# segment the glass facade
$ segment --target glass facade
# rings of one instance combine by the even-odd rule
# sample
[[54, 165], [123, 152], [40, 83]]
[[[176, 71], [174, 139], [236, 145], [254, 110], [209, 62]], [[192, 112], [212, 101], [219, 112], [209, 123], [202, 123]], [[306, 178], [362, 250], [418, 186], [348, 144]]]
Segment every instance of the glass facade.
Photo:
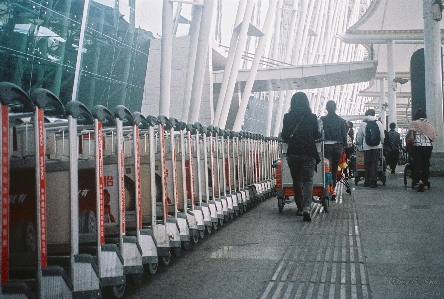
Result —
[[[135, 0], [90, 0], [84, 12], [85, 0], [46, 0], [42, 1], [22, 0], [0, 0], [0, 81], [13, 82], [30, 94], [35, 88], [43, 87], [53, 92], [65, 104], [73, 99], [73, 92], [76, 99], [90, 108], [98, 104], [106, 106], [112, 111], [116, 105], [124, 105], [131, 111], [139, 111], [142, 101], [150, 40], [154, 37], [144, 24], [149, 24], [146, 11], [151, 1]], [[82, 32], [82, 16], [86, 13], [86, 25]], [[78, 72], [76, 72], [76, 64], [78, 57], [82, 57]], [[73, 87], [76, 75], [78, 82], [77, 88]], [[79, 48], [82, 53], [78, 56]]]

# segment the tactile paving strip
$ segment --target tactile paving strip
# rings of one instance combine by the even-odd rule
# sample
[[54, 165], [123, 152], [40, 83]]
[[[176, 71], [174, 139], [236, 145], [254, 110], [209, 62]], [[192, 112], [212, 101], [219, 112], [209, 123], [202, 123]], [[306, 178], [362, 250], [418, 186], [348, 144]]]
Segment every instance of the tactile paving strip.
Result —
[[269, 282], [260, 299], [279, 298], [371, 298], [364, 258], [362, 252], [358, 219], [352, 196], [345, 194], [341, 184], [337, 186], [337, 202], [331, 202], [328, 213], [319, 213], [320, 209], [315, 206], [311, 222], [301, 225], [301, 230], [296, 232], [295, 243], [287, 249], [285, 254], [271, 277]]

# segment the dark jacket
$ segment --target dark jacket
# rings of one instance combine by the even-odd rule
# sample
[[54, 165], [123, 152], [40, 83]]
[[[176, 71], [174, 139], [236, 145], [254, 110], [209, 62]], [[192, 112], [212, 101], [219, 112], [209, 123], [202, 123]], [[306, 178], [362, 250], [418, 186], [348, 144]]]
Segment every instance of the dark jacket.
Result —
[[[321, 136], [319, 131], [317, 118], [315, 114], [298, 114], [289, 112], [284, 115], [282, 132], [281, 136], [284, 142], [288, 143], [287, 155], [303, 155], [311, 157], [315, 159], [317, 164], [320, 162], [320, 158], [317, 149], [315, 140], [319, 139]], [[298, 127], [298, 128], [292, 137], [290, 137], [294, 129], [303, 116], [303, 118]]]
[[402, 146], [402, 141], [399, 133], [394, 130], [390, 130], [387, 135], [387, 140], [388, 150], [399, 150]]
[[321, 119], [323, 123], [324, 137], [325, 141], [336, 141], [337, 143], [341, 143], [346, 146], [347, 142], [347, 126], [345, 120], [336, 114], [329, 113], [325, 116], [322, 116]]

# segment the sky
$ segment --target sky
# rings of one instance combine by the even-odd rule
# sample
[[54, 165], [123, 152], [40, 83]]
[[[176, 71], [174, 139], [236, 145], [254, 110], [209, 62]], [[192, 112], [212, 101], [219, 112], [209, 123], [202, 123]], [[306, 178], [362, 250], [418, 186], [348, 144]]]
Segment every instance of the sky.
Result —
[[[136, 27], [151, 31], [155, 37], [160, 37], [162, 34], [162, 12], [163, 0], [136, 0]], [[240, 0], [222, 0], [222, 19], [221, 23], [222, 29], [222, 45], [229, 46], [232, 32]], [[128, 22], [129, 12], [128, 0], [120, 0], [119, 3], [121, 12]], [[192, 4], [182, 4], [182, 16], [188, 19], [191, 19], [191, 14]], [[259, 1], [262, 5], [261, 12], [261, 20], [265, 19], [265, 14], [268, 7], [268, 0], [255, 0], [256, 6]], [[188, 26], [180, 24], [176, 36], [182, 36], [188, 34]], [[111, 7], [114, 6], [115, 0], [92, 0], [98, 3]], [[217, 0], [214, 0], [215, 5], [215, 9], [213, 13], [213, 23], [212, 27], [214, 28], [216, 17], [216, 8]], [[174, 1], [174, 14], [178, 3]], [[215, 29], [211, 30], [213, 34]]]

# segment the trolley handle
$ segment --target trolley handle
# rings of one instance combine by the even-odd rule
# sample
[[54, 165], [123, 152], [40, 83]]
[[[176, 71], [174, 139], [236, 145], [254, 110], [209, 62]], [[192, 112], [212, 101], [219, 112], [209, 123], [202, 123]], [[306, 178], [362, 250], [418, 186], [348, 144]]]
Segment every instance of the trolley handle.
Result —
[[11, 113], [24, 112], [30, 112], [34, 111], [34, 104], [28, 96], [21, 88], [14, 84], [9, 82], [0, 82], [0, 104], [5, 105], [11, 106]]
[[187, 124], [186, 125], [186, 130], [190, 132], [192, 134], [190, 135], [194, 135], [197, 134], [198, 130], [197, 129], [193, 124], [189, 123]]
[[101, 105], [97, 105], [93, 108], [92, 113], [93, 117], [103, 123], [103, 126], [108, 127], [115, 126], [116, 124], [115, 118], [114, 118], [112, 114], [105, 106]]
[[146, 118], [147, 122], [148, 122], [149, 126], [153, 127], [157, 125], [159, 125], [160, 122], [159, 121], [158, 117], [156, 117], [152, 115], [148, 115]]
[[72, 116], [73, 118], [78, 119], [80, 124], [85, 125], [93, 124], [94, 122], [94, 118], [90, 111], [87, 108], [87, 107], [78, 101], [71, 101], [67, 103], [66, 108], [66, 114]]
[[175, 125], [171, 124], [170, 119], [167, 118], [167, 117], [163, 115], [159, 115], [158, 118], [159, 124], [165, 127], [165, 130], [168, 130], [170, 129]]
[[134, 124], [138, 126], [141, 129], [148, 129], [150, 125], [146, 118], [139, 112], [133, 112], [132, 117], [133, 115], [134, 123]]
[[135, 124], [135, 122], [132, 114], [125, 106], [121, 105], [117, 105], [114, 110], [114, 115], [115, 119], [118, 119], [124, 122], [124, 126], [134, 126]]
[[63, 117], [65, 114], [65, 109], [63, 105], [56, 95], [55, 95], [50, 91], [46, 89], [42, 88], [37, 88], [31, 93], [30, 98], [38, 108], [43, 109], [45, 116]]

